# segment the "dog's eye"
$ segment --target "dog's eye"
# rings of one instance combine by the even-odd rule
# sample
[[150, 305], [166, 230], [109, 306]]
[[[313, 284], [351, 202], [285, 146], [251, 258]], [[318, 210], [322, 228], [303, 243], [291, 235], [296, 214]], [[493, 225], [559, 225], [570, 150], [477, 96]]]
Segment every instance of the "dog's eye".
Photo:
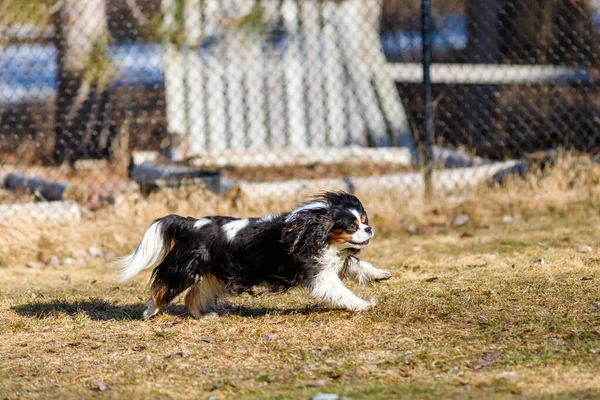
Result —
[[347, 231], [350, 232], [356, 232], [358, 230], [358, 226], [354, 223], [352, 223], [352, 224], [348, 226]]

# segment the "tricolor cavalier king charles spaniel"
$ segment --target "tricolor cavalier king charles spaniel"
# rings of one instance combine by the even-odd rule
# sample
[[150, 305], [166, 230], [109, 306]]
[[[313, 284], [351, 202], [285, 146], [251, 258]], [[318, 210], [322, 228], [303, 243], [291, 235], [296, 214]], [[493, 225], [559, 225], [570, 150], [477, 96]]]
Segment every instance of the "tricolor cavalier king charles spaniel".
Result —
[[158, 219], [149, 226], [136, 250], [122, 259], [123, 267], [120, 281], [130, 279], [142, 270], [155, 266], [152, 276], [152, 293], [144, 313], [145, 318], [153, 316], [186, 289], [185, 304], [193, 316], [198, 318], [214, 310], [220, 298], [227, 294], [239, 294], [261, 285], [272, 291], [282, 291], [295, 286], [305, 287], [313, 298], [327, 300], [334, 306], [354, 311], [365, 311], [375, 304], [359, 298], [342, 283], [341, 278], [348, 277], [362, 284], [391, 278], [391, 272], [373, 267], [369, 262], [359, 260], [357, 256], [360, 250], [368, 246], [375, 232], [368, 224], [368, 217], [359, 199], [351, 194], [329, 192], [286, 213], [246, 219], [221, 216], [196, 218], [171, 215]]

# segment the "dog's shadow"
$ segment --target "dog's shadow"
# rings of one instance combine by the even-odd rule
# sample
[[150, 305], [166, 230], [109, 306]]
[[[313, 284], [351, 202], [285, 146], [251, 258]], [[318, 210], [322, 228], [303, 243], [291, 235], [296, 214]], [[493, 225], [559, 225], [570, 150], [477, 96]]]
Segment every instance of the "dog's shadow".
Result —
[[[99, 299], [81, 301], [73, 301], [53, 300], [45, 302], [38, 301], [20, 305], [14, 306], [11, 309], [23, 317], [42, 319], [49, 319], [56, 318], [62, 315], [75, 316], [81, 314], [87, 315], [92, 320], [99, 321], [122, 320], [142, 320], [145, 307], [143, 303], [118, 305]], [[252, 318], [262, 317], [266, 315], [305, 315], [330, 311], [329, 308], [311, 306], [296, 308], [283, 308], [255, 307], [228, 305], [218, 311], [218, 315], [228, 315]], [[192, 318], [185, 306], [171, 304], [162, 313], [185, 318]]]

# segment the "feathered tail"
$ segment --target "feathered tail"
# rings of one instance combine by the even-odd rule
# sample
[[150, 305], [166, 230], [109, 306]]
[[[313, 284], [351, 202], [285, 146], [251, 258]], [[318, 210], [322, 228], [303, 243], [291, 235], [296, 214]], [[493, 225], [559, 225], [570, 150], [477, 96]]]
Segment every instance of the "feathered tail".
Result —
[[170, 249], [171, 242], [171, 238], [168, 232], [169, 225], [166, 217], [157, 220], [151, 224], [144, 234], [140, 243], [134, 251], [120, 260], [123, 267], [119, 278], [119, 282], [123, 282], [133, 277], [143, 270], [151, 267], [162, 261]]

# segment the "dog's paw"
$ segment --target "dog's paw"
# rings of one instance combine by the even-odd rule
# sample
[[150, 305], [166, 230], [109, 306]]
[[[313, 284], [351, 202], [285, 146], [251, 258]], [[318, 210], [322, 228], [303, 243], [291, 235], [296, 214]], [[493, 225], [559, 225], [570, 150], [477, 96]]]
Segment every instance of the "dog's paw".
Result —
[[374, 307], [375, 303], [376, 302], [372, 301], [361, 300], [347, 306], [348, 310], [357, 312], [366, 311]]
[[148, 319], [154, 316], [159, 312], [159, 308], [156, 307], [153, 302], [150, 298], [146, 303], [146, 309], [143, 313], [143, 317], [144, 319]]
[[376, 281], [380, 281], [390, 279], [393, 275], [392, 271], [387, 270], [383, 270], [379, 269], [374, 273], [372, 275], [372, 280]]

